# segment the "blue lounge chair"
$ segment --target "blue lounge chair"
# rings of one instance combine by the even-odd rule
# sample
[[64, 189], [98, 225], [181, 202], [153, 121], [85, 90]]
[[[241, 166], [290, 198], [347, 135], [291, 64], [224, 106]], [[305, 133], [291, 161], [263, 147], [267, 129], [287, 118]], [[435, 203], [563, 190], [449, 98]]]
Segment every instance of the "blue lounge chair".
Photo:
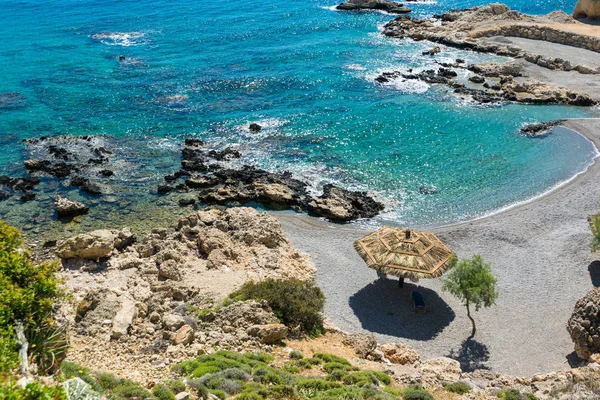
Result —
[[414, 310], [416, 312], [426, 312], [427, 308], [422, 294], [421, 293], [417, 291], [413, 291], [412, 294], [412, 298]]

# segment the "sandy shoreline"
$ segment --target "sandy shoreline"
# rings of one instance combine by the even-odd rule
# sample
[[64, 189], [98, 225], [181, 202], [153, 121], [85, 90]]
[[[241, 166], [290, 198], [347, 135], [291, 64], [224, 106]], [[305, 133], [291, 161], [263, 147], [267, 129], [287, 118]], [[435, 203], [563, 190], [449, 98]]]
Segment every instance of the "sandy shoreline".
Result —
[[[418, 283], [433, 311], [425, 315], [415, 315], [410, 309], [411, 283], [400, 290], [394, 280], [378, 280], [375, 271], [368, 269], [353, 248], [352, 242], [367, 232], [350, 226], [330, 224], [307, 216], [274, 213], [280, 220], [286, 233], [296, 247], [310, 254], [317, 267], [317, 280], [327, 298], [325, 313], [333, 325], [350, 332], [371, 331], [383, 342], [399, 341], [410, 344], [426, 358], [453, 354], [467, 369], [482, 365], [498, 372], [516, 375], [527, 375], [569, 368], [567, 357], [574, 349], [565, 325], [576, 301], [598, 282], [599, 268], [589, 266], [596, 259], [589, 249], [591, 235], [588, 228], [587, 216], [597, 211], [600, 200], [600, 185], [594, 185], [600, 178], [600, 164], [597, 160], [585, 173], [536, 200], [478, 220], [440, 228], [433, 230], [462, 258], [478, 253], [490, 263], [499, 281], [500, 296], [496, 307], [477, 312], [478, 332], [474, 341], [466, 341], [471, 329], [463, 306], [451, 296], [440, 291], [440, 279], [423, 280]], [[572, 119], [563, 125], [582, 134], [600, 148], [600, 119]]]

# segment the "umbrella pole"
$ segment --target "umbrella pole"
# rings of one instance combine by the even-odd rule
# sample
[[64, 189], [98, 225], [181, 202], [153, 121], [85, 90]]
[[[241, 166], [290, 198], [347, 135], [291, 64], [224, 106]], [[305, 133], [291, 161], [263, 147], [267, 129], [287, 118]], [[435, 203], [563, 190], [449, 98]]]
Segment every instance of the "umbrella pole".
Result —
[[399, 288], [403, 288], [404, 284], [404, 277], [400, 277], [399, 280], [398, 286]]

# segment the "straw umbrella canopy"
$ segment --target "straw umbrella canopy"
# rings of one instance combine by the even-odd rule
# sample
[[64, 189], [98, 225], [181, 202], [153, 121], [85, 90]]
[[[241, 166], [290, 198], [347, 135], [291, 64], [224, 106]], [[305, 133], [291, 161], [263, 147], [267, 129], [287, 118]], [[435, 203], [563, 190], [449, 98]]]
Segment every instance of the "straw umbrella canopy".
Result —
[[356, 250], [365, 261], [369, 267], [383, 273], [413, 280], [439, 277], [452, 267], [451, 260], [455, 254], [431, 232], [411, 230], [392, 227], [384, 227], [358, 240], [354, 244]]

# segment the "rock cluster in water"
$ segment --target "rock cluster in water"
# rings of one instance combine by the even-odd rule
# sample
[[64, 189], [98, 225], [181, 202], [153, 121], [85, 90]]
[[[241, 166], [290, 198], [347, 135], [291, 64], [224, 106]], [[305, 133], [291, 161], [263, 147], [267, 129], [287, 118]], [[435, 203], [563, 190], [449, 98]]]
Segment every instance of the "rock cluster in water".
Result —
[[355, 11], [360, 10], [380, 10], [385, 11], [389, 13], [396, 14], [403, 14], [410, 13], [411, 9], [403, 6], [403, 4], [388, 0], [349, 0], [340, 4], [336, 8], [339, 10]]
[[[520, 80], [514, 79], [521, 76], [522, 66], [514, 61], [502, 64], [494, 63], [487, 63], [465, 66], [459, 63], [449, 64], [443, 64], [437, 69], [430, 69], [418, 72], [404, 72], [400, 71], [384, 72], [374, 79], [377, 83], [384, 84], [398, 79], [411, 80], [419, 80], [431, 84], [443, 84], [454, 88], [454, 93], [460, 96], [466, 96], [479, 103], [494, 103], [507, 101], [532, 104], [564, 104], [582, 106], [589, 106], [597, 104], [589, 95], [572, 91], [568, 89], [533, 80]], [[467, 78], [472, 85], [468, 86], [456, 80], [458, 76], [457, 70], [463, 70], [467, 69], [475, 73]]]
[[273, 173], [246, 164], [240, 169], [227, 168], [218, 163], [241, 157], [239, 151], [229, 148], [219, 151], [205, 150], [203, 141], [195, 139], [187, 139], [183, 146], [181, 169], [173, 174], [164, 177], [165, 183], [157, 188], [157, 193], [164, 194], [175, 190], [184, 191], [192, 190], [197, 192], [197, 200], [207, 204], [241, 205], [250, 202], [258, 202], [270, 207], [279, 208], [288, 208], [305, 211], [337, 221], [347, 221], [363, 218], [371, 218], [383, 210], [383, 205], [364, 192], [350, 191], [330, 185], [325, 185], [322, 196], [312, 197], [309, 192], [307, 183], [293, 178], [291, 172]]
[[57, 137], [45, 137], [30, 139], [24, 141], [33, 157], [24, 162], [27, 171], [33, 174], [41, 173], [61, 179], [69, 178], [68, 185], [78, 187], [84, 192], [91, 195], [100, 195], [105, 191], [104, 186], [107, 179], [115, 174], [111, 167], [111, 157], [114, 151], [107, 149], [109, 141], [106, 136], [61, 136]]

